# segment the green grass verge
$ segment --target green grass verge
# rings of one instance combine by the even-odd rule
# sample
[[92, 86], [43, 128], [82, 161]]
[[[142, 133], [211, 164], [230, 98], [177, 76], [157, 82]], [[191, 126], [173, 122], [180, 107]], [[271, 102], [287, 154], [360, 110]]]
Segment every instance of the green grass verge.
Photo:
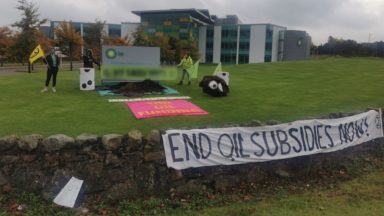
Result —
[[[352, 216], [371, 215], [383, 215], [384, 209], [384, 170], [381, 168], [370, 168], [368, 172], [362, 172], [349, 181], [339, 182], [332, 180], [329, 183], [325, 178], [319, 187], [317, 184], [305, 186], [293, 182], [280, 184], [274, 188], [258, 189], [262, 192], [252, 192], [210, 196], [197, 195], [186, 199], [178, 199], [172, 200], [151, 198], [146, 200], [124, 201], [115, 206], [107, 205], [99, 201], [95, 203], [88, 203], [84, 204], [88, 210], [89, 215], [178, 215], [183, 216], [190, 215], [229, 216], [233, 215], [240, 216], [248, 216], [252, 215], [259, 216], [278, 216], [282, 215], [291, 216], [303, 215], [322, 216], [331, 216], [348, 215]], [[0, 216], [17, 215], [79, 215], [80, 209], [68, 209], [57, 206], [51, 202], [45, 201], [39, 196], [26, 194], [16, 197], [0, 197]], [[16, 210], [20, 206], [24, 206], [24, 212]], [[296, 189], [292, 193], [292, 187]]]
[[[178, 90], [182, 95], [192, 97], [191, 101], [210, 113], [205, 116], [185, 116], [156, 118], [141, 120], [136, 120], [123, 103], [107, 103], [107, 97], [101, 97], [95, 92], [79, 91], [79, 71], [60, 71], [58, 75], [57, 93], [43, 94], [39, 91], [43, 88], [45, 77], [45, 72], [37, 72], [29, 74], [0, 76], [0, 90], [1, 94], [0, 107], [0, 136], [12, 134], [22, 135], [36, 133], [47, 135], [62, 133], [72, 136], [76, 136], [84, 132], [93, 133], [100, 135], [110, 133], [125, 133], [133, 129], [138, 129], [146, 133], [152, 129], [195, 127], [206, 125], [214, 127], [223, 125], [227, 123], [242, 123], [257, 119], [263, 121], [270, 120], [291, 121], [311, 116], [318, 116], [332, 112], [349, 111], [362, 111], [369, 107], [382, 107], [384, 103], [383, 91], [384, 71], [384, 59], [356, 58], [330, 58], [318, 60], [240, 65], [226, 65], [222, 68], [230, 73], [230, 88], [231, 92], [228, 97], [216, 98], [203, 94], [198, 86], [198, 81], [194, 81], [191, 86], [177, 86], [176, 81], [164, 83]], [[204, 75], [211, 74], [216, 66], [202, 65], [199, 72], [199, 81]]]
[[236, 202], [224, 207], [216, 207], [204, 210], [199, 215], [221, 216], [224, 215], [237, 215], [278, 216], [282, 215], [289, 216], [305, 215], [318, 216], [332, 216], [347, 215], [351, 216], [372, 215], [383, 215], [384, 209], [384, 181], [382, 177], [384, 174], [383, 170], [366, 175], [363, 175], [351, 181], [345, 183], [333, 189], [319, 188], [302, 193], [297, 194], [281, 193], [275, 194], [259, 201], [255, 199], [243, 202]]

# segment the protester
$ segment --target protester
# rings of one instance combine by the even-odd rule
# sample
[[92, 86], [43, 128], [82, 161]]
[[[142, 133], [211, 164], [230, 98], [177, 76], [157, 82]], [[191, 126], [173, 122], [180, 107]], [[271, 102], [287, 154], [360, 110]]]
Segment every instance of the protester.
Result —
[[190, 68], [193, 66], [193, 61], [189, 54], [190, 53], [186, 53], [183, 57], [181, 61], [181, 62], [176, 66], [182, 70], [182, 75], [181, 79], [178, 84], [178, 85], [182, 85], [183, 83], [184, 77], [187, 76], [188, 84], [189, 86], [191, 83], [190, 78], [191, 78], [189, 73], [188, 70]]
[[52, 92], [55, 93], [56, 91], [56, 87], [55, 89], [57, 74], [59, 69], [60, 63], [60, 59], [57, 54], [56, 56], [55, 50], [53, 47], [49, 55], [45, 56], [47, 57], [43, 59], [44, 63], [47, 64], [47, 75], [45, 84], [45, 88], [40, 92], [47, 92], [48, 90], [49, 83], [52, 77]]
[[85, 55], [83, 55], [83, 63], [84, 63], [83, 67], [86, 68], [93, 68], [93, 63], [94, 63], [99, 66], [101, 65], [94, 59], [93, 54], [91, 49], [89, 49], [87, 50]]

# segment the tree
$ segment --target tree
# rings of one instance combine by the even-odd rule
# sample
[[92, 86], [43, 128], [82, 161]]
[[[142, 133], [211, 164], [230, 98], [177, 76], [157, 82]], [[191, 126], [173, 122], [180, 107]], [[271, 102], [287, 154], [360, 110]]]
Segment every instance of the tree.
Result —
[[118, 37], [109, 37], [105, 36], [103, 39], [103, 43], [104, 45], [108, 45], [125, 46], [130, 46], [131, 44], [131, 42], [128, 36], [128, 35], [122, 38]]
[[133, 38], [133, 45], [136, 46], [148, 46], [150, 44], [150, 40], [148, 36], [145, 34], [144, 29], [141, 25], [140, 27], [138, 27], [137, 31], [132, 34]]
[[105, 37], [106, 33], [104, 30], [105, 24], [106, 26], [105, 21], [102, 21], [97, 19], [95, 23], [92, 23], [85, 25], [84, 30], [84, 40], [85, 44], [88, 49], [92, 49], [96, 59], [99, 60], [101, 59], [101, 47], [103, 43], [103, 38]]
[[[22, 12], [22, 19], [19, 21], [14, 23], [12, 26], [17, 28], [21, 31], [17, 36], [14, 46], [12, 48], [12, 53], [16, 60], [23, 63], [27, 61], [31, 51], [34, 49], [37, 44], [37, 40], [38, 30], [41, 24], [45, 23], [47, 20], [45, 19], [39, 20], [38, 8], [33, 2], [29, 2], [26, 0], [18, 0], [19, 5], [16, 8]], [[30, 66], [29, 71], [30, 73]]]
[[10, 53], [10, 47], [13, 46], [14, 42], [14, 40], [13, 33], [11, 29], [7, 27], [0, 27], [0, 58], [1, 66], [3, 66], [3, 60], [8, 58], [11, 56]]
[[170, 36], [168, 39], [168, 43], [171, 50], [173, 54], [171, 58], [171, 64], [174, 64], [179, 62], [181, 58], [181, 44], [180, 40], [174, 37]]
[[143, 27], [139, 27], [136, 32], [133, 33], [134, 42], [132, 43], [136, 46], [153, 46], [160, 47], [161, 56], [160, 57], [162, 63], [173, 64], [179, 62], [182, 56], [185, 52], [189, 52], [191, 58], [195, 61], [199, 59], [198, 46], [197, 40], [191, 36], [188, 40], [181, 40], [177, 38], [171, 36], [167, 37], [160, 34], [150, 37], [145, 34]]
[[200, 58], [199, 53], [198, 47], [198, 43], [196, 39], [192, 37], [191, 36], [188, 40], [184, 41], [182, 41], [181, 45], [183, 50], [187, 51], [193, 60], [196, 61]]
[[81, 47], [83, 43], [83, 39], [80, 33], [76, 31], [70, 23], [63, 21], [65, 22], [61, 22], [59, 26], [54, 30], [56, 35], [56, 44], [63, 48], [61, 49], [63, 50], [67, 50], [70, 60], [70, 69], [72, 72], [73, 66], [73, 60], [74, 52], [76, 49], [76, 47], [78, 51]]
[[150, 41], [152, 41], [151, 46], [159, 47], [160, 49], [160, 59], [161, 63], [165, 64], [166, 63], [170, 64], [171, 63], [174, 56], [174, 54], [173, 50], [171, 50], [167, 39], [162, 36], [156, 36]]

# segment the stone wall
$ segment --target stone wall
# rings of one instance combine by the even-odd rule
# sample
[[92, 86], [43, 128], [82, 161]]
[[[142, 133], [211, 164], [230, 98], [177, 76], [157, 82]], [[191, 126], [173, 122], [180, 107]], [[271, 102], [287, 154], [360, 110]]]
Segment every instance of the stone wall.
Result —
[[[90, 134], [82, 134], [75, 138], [60, 134], [46, 137], [36, 134], [18, 137], [13, 135], [0, 138], [0, 194], [29, 192], [43, 195], [46, 199], [53, 199], [61, 189], [72, 176], [84, 180], [84, 184], [81, 192], [82, 198], [98, 195], [109, 201], [116, 201], [127, 198], [132, 199], [151, 196], [180, 196], [207, 191], [216, 192], [224, 192], [238, 188], [240, 184], [253, 184], [263, 182], [270, 176], [277, 176], [283, 178], [299, 178], [303, 176], [315, 175], [327, 166], [336, 166], [351, 158], [362, 157], [369, 155], [379, 156], [382, 160], [384, 152], [384, 139], [379, 139], [341, 151], [327, 154], [320, 154], [276, 161], [232, 166], [221, 166], [202, 168], [197, 168], [180, 171], [167, 168], [160, 131], [154, 130], [145, 136], [139, 131], [132, 131], [125, 135], [111, 134], [100, 137]], [[243, 126], [255, 126], [260, 125], [260, 121], [252, 121], [252, 123]], [[344, 116], [340, 113], [329, 115], [335, 118]], [[269, 124], [278, 124], [275, 120]]]

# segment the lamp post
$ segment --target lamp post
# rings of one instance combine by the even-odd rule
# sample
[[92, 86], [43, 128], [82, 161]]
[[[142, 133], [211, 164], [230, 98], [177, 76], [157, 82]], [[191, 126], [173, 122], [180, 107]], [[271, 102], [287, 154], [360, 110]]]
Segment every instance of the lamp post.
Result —
[[[73, 69], [72, 54], [72, 48], [73, 44], [71, 40], [69, 43], [69, 51], [70, 65], [70, 71], [74, 70]], [[70, 21], [70, 26], [72, 30], [72, 21]]]

